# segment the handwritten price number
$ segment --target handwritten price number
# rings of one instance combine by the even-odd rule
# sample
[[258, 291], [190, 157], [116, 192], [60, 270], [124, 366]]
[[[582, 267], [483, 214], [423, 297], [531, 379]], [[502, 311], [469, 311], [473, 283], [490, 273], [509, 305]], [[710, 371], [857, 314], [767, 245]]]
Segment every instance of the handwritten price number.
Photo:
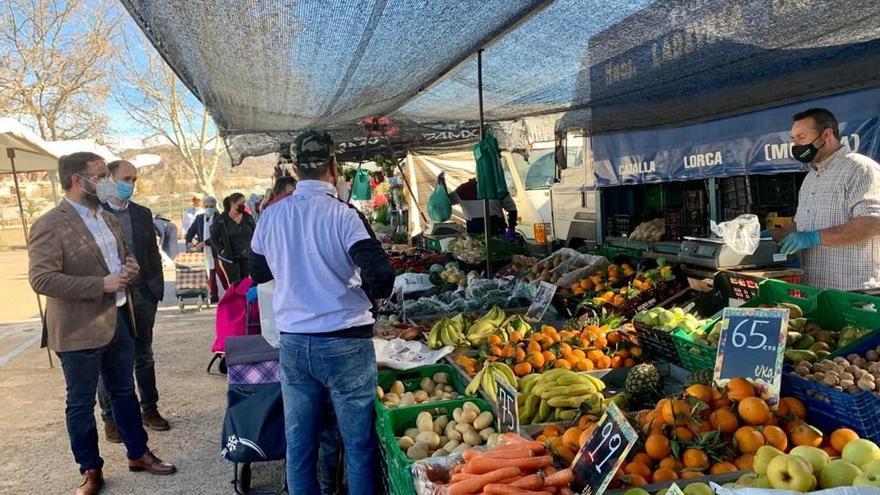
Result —
[[499, 408], [501, 412], [501, 416], [500, 426], [504, 427], [509, 432], [517, 432], [516, 402], [516, 398], [505, 385], [499, 386]]
[[[754, 350], [758, 349], [762, 349], [770, 351], [775, 351], [777, 347], [771, 346], [765, 346], [769, 337], [757, 330], [757, 325], [768, 325], [770, 322], [766, 320], [747, 320], [740, 321], [734, 329], [731, 338], [731, 342], [735, 348], [745, 348]], [[751, 328], [747, 336], [741, 328], [751, 322]], [[746, 345], [755, 341], [759, 338], [759, 343], [751, 345]]]
[[598, 446], [591, 452], [591, 456], [595, 461], [597, 454], [601, 449], [603, 445], [607, 442], [609, 449], [608, 453], [602, 461], [594, 466], [597, 472], [601, 473], [605, 463], [615, 455], [622, 445], [622, 441], [620, 433], [616, 433], [612, 435], [615, 426], [610, 422], [607, 422], [601, 431], [602, 439]]

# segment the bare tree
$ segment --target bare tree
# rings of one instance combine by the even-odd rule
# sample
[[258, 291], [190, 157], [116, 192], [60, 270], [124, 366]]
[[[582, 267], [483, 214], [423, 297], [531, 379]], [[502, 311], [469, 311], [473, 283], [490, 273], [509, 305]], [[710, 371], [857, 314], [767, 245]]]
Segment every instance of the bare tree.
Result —
[[[185, 166], [192, 175], [199, 191], [213, 196], [216, 172], [222, 161], [228, 159], [217, 128], [206, 109], [178, 79], [176, 75], [155, 52], [150, 46], [137, 57], [129, 47], [130, 55], [122, 58], [121, 83], [128, 86], [117, 92], [117, 99], [133, 121], [152, 132], [150, 138], [168, 142], [180, 152]], [[131, 63], [137, 59], [141, 63]]]
[[30, 122], [45, 140], [100, 138], [106, 129], [108, 121], [104, 106], [110, 90], [111, 64], [117, 53], [114, 40], [125, 13], [114, 0], [6, 0], [0, 4], [0, 106], [6, 113]]

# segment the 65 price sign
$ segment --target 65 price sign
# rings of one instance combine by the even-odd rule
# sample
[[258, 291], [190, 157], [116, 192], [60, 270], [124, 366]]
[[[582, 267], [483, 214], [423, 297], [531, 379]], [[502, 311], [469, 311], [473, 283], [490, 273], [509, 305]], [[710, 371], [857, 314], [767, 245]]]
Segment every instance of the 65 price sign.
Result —
[[777, 404], [781, 385], [781, 378], [788, 324], [789, 310], [776, 308], [769, 309], [759, 308], [726, 308], [723, 313], [715, 370], [715, 383], [723, 387], [731, 378], [745, 378], [754, 384], [762, 397], [770, 404]]
[[631, 449], [637, 441], [637, 434], [624, 415], [616, 405], [611, 403], [593, 431], [573, 461], [573, 471], [575, 478], [575, 486], [584, 495], [599, 495], [603, 493]]

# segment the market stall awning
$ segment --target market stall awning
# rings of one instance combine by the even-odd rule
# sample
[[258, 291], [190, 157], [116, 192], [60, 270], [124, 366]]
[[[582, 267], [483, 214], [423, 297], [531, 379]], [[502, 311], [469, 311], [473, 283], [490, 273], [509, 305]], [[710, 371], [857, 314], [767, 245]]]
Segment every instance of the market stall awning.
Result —
[[6, 118], [0, 118], [0, 173], [13, 173], [7, 150], [11, 149], [14, 151], [15, 171], [19, 173], [52, 170], [57, 168], [58, 155], [51, 150], [49, 145], [31, 130], [14, 119]]
[[[329, 130], [343, 143], [359, 143], [360, 149], [391, 144], [402, 147], [477, 139], [476, 64], [471, 56], [483, 46], [485, 117], [493, 123], [567, 111], [560, 125], [579, 127], [593, 135], [685, 124], [880, 84], [880, 22], [880, 2], [841, 0], [834, 2], [782, 2], [771, 0], [733, 0], [725, 3], [696, 0], [586, 0], [526, 1], [478, 0], [435, 1], [339, 0], [294, 2], [207, 0], [123, 0], [129, 11], [181, 79], [207, 107], [225, 135], [234, 162], [247, 155], [274, 152], [300, 130], [319, 127]], [[372, 123], [379, 117], [388, 119], [387, 131], [371, 135]]]

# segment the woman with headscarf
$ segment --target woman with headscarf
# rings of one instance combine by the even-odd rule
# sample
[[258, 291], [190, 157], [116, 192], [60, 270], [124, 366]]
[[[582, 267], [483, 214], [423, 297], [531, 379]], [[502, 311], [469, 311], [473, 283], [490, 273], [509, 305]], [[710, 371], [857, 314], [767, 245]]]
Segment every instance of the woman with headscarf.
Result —
[[234, 193], [223, 200], [224, 211], [212, 225], [210, 231], [212, 242], [218, 251], [217, 255], [221, 262], [221, 266], [230, 284], [234, 284], [239, 282], [250, 275], [249, 257], [251, 240], [256, 226], [254, 218], [245, 211], [245, 196], [240, 193]]

